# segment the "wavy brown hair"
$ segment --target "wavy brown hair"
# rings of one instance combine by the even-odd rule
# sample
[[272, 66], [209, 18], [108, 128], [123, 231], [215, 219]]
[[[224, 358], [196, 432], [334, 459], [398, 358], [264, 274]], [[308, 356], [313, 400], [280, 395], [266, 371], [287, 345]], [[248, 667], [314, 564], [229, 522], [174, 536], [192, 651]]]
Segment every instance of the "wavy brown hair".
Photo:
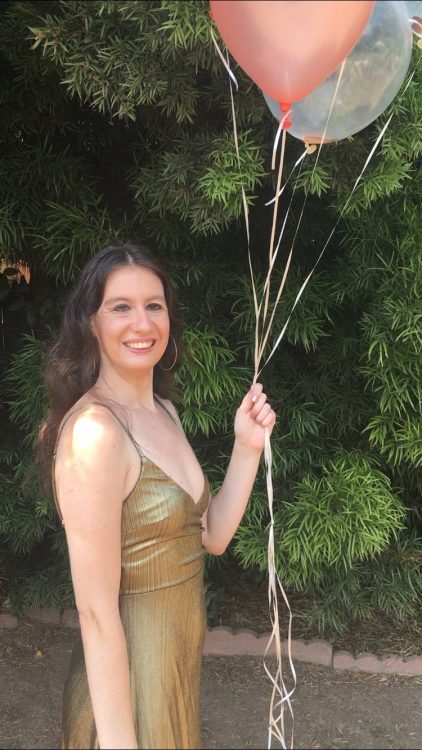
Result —
[[173, 375], [180, 365], [181, 343], [181, 322], [176, 302], [174, 289], [167, 271], [145, 245], [126, 242], [113, 244], [104, 248], [86, 264], [66, 303], [60, 331], [57, 339], [47, 354], [44, 371], [44, 382], [50, 401], [50, 407], [39, 433], [37, 448], [38, 461], [44, 468], [48, 476], [60, 424], [64, 416], [79, 399], [85, 393], [94, 385], [98, 377], [100, 360], [98, 342], [91, 332], [90, 317], [100, 308], [106, 282], [110, 273], [120, 267], [134, 265], [144, 267], [156, 274], [162, 282], [170, 320], [170, 333], [177, 345], [177, 358], [174, 362], [174, 345], [171, 339], [162, 359], [163, 367], [171, 367], [171, 371], [164, 371], [159, 364], [153, 370], [153, 392], [162, 398], [170, 398], [173, 392]]

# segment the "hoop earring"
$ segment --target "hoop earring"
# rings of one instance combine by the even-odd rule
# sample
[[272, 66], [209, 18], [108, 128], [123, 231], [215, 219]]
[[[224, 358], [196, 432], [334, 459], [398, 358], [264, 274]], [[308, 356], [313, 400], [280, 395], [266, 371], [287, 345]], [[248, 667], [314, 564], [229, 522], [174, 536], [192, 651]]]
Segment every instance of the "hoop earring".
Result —
[[170, 333], [170, 337], [173, 341], [175, 348], [175, 357], [170, 367], [166, 368], [162, 367], [162, 365], [160, 365], [160, 366], [162, 370], [167, 372], [171, 370], [174, 366], [177, 360], [178, 353], [177, 346], [176, 342], [173, 336]]
[[94, 353], [93, 358], [93, 371], [94, 375], [96, 374], [98, 369], [99, 363], [99, 358], [97, 357], [97, 353]]

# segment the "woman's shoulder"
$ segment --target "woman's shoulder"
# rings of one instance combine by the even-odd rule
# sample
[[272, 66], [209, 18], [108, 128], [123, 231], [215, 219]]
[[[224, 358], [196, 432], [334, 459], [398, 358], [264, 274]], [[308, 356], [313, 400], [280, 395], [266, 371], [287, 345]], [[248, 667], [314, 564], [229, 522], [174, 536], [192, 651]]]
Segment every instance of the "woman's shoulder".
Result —
[[94, 401], [86, 394], [79, 399], [67, 412], [62, 419], [59, 431], [58, 447], [60, 445], [73, 453], [83, 453], [88, 450], [91, 454], [93, 449], [101, 453], [102, 458], [120, 446], [125, 444], [125, 438], [119, 418], [113, 411], [104, 404]]
[[93, 398], [88, 392], [78, 399], [66, 413], [63, 418], [61, 424], [63, 426], [70, 421], [74, 424], [79, 421], [88, 419], [99, 424], [109, 425], [113, 429], [118, 426], [117, 422], [122, 420], [122, 415], [118, 414], [119, 408], [113, 409], [106, 404]]

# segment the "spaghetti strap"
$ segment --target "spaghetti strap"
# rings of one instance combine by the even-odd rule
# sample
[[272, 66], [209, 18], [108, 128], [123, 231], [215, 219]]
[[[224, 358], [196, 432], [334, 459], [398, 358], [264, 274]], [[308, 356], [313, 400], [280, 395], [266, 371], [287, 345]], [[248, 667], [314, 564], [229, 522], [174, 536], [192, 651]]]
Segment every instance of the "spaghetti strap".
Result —
[[143, 459], [143, 455], [139, 445], [134, 438], [128, 427], [110, 406], [102, 402], [96, 401], [89, 401], [70, 411], [60, 425], [57, 436], [53, 456], [53, 460], [55, 459], [59, 440], [64, 427], [71, 416], [86, 407], [96, 405], [106, 408], [114, 417], [133, 444], [139, 456]]
[[128, 427], [109, 405], [98, 401], [89, 401], [70, 411], [62, 421], [58, 430], [54, 450], [52, 457], [52, 467], [51, 478], [54, 503], [62, 524], [64, 526], [64, 520], [60, 510], [57, 495], [55, 476], [55, 462], [59, 441], [64, 428], [71, 416], [87, 407], [94, 405], [102, 406], [109, 410], [119, 424], [134, 446], [141, 460], [141, 467], [140, 474], [142, 473], [143, 459], [144, 458], [140, 447], [134, 438]]
[[155, 394], [154, 395], [154, 399], [159, 405], [167, 414], [176, 425], [180, 430], [180, 426], [171, 413], [167, 408]]

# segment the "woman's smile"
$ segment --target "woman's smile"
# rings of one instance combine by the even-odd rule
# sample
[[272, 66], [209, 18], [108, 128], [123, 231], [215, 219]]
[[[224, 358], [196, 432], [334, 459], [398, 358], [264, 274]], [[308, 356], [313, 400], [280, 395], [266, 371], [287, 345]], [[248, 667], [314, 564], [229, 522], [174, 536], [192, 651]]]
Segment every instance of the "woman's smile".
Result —
[[155, 341], [154, 339], [149, 339], [145, 340], [137, 340], [127, 341], [123, 344], [130, 350], [137, 353], [143, 352], [150, 351], [154, 345]]

